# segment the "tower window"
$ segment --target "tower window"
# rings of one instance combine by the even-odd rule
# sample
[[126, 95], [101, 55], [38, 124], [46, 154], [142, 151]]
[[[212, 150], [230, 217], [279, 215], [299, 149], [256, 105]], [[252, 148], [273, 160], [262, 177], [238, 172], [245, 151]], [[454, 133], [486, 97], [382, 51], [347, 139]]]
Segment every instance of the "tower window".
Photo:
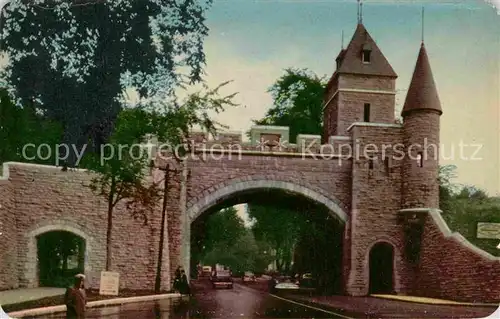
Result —
[[364, 122], [370, 122], [370, 105], [369, 103], [365, 103], [364, 106]]
[[369, 169], [372, 170], [373, 170], [374, 166], [374, 160], [373, 159], [369, 159]]
[[387, 157], [384, 157], [384, 165], [386, 174], [390, 174], [389, 173], [390, 166], [389, 157], [385, 156]]
[[371, 50], [363, 50], [362, 53], [362, 59], [363, 63], [370, 63], [371, 61]]
[[423, 153], [421, 152], [420, 151], [417, 155], [417, 166], [419, 167], [423, 167]]

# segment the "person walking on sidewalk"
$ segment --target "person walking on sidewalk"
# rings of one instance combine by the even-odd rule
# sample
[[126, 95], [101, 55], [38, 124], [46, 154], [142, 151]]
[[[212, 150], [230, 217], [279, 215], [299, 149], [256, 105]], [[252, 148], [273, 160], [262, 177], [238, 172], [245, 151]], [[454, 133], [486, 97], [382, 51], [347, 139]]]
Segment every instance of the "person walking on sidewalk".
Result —
[[179, 286], [179, 290], [180, 294], [190, 296], [191, 294], [191, 292], [190, 285], [184, 270], [182, 270], [181, 273], [181, 277]]
[[85, 279], [85, 275], [79, 274], [75, 276], [75, 278], [73, 287], [67, 288], [65, 295], [66, 314], [66, 319], [85, 319], [86, 298], [85, 287], [84, 283]]

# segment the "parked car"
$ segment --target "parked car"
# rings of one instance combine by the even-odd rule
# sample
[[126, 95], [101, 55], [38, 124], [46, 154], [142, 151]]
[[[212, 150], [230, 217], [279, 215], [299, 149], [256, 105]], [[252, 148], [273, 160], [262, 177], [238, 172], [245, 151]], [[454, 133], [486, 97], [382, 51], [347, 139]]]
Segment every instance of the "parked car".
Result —
[[291, 277], [287, 276], [283, 276], [276, 278], [276, 282], [273, 288], [274, 291], [291, 290], [297, 290], [300, 288], [298, 284], [293, 281]]
[[214, 272], [213, 276], [211, 278], [213, 288], [224, 287], [232, 289], [233, 287], [233, 279], [229, 270], [219, 270]]
[[255, 277], [254, 273], [250, 272], [245, 272], [243, 278], [243, 283], [248, 283], [257, 281], [256, 280], [256, 275]]
[[210, 276], [212, 271], [212, 267], [210, 266], [203, 266], [202, 269], [201, 275], [204, 277], [208, 277]]
[[302, 275], [299, 281], [299, 283], [300, 287], [309, 288], [311, 288], [315, 286], [315, 280], [311, 273], [306, 273]]

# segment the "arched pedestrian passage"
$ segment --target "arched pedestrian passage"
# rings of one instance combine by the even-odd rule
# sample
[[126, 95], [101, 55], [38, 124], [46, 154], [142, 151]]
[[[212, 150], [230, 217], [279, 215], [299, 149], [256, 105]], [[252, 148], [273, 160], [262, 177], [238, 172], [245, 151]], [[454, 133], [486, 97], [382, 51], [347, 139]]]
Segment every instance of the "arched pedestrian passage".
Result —
[[81, 237], [73, 233], [66, 231], [50, 231], [36, 236], [37, 246], [38, 274], [39, 286], [46, 287], [66, 287], [72, 284], [74, 275], [85, 272], [85, 240]]
[[386, 242], [379, 242], [372, 247], [369, 254], [369, 294], [390, 294], [394, 292], [394, 249], [392, 245]]
[[[25, 235], [24, 250], [26, 253], [24, 261], [24, 268], [20, 275], [21, 281], [23, 282], [22, 287], [30, 288], [42, 286], [58, 286], [67, 287], [65, 280], [55, 280], [47, 278], [46, 273], [48, 269], [52, 269], [51, 274], [57, 273], [53, 267], [61, 268], [60, 275], [67, 266], [67, 272], [72, 273], [88, 273], [95, 264], [95, 259], [90, 260], [92, 253], [92, 248], [97, 246], [94, 238], [88, 235], [89, 232], [75, 223], [68, 221], [62, 221], [61, 223], [53, 224], [48, 221], [45, 225], [38, 225]], [[60, 242], [61, 237], [73, 241], [72, 245], [61, 245]], [[62, 247], [71, 248], [69, 253], [60, 251]], [[67, 265], [63, 265], [64, 261], [63, 253], [69, 255], [66, 261]], [[53, 256], [58, 253], [60, 256]]]

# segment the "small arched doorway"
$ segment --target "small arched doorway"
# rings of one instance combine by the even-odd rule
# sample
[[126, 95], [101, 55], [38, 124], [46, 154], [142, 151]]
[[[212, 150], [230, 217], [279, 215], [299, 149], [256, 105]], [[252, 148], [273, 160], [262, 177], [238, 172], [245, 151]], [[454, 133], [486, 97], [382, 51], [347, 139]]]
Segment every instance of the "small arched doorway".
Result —
[[66, 287], [72, 284], [74, 276], [79, 273], [84, 273], [85, 254], [86, 244], [83, 238], [71, 232], [65, 231], [51, 231], [38, 235], [36, 238], [37, 249], [38, 271], [39, 287]]
[[390, 244], [385, 242], [381, 242], [374, 245], [370, 251], [369, 256], [369, 294], [392, 294], [394, 291], [394, 282], [393, 278], [394, 266], [394, 247]]

